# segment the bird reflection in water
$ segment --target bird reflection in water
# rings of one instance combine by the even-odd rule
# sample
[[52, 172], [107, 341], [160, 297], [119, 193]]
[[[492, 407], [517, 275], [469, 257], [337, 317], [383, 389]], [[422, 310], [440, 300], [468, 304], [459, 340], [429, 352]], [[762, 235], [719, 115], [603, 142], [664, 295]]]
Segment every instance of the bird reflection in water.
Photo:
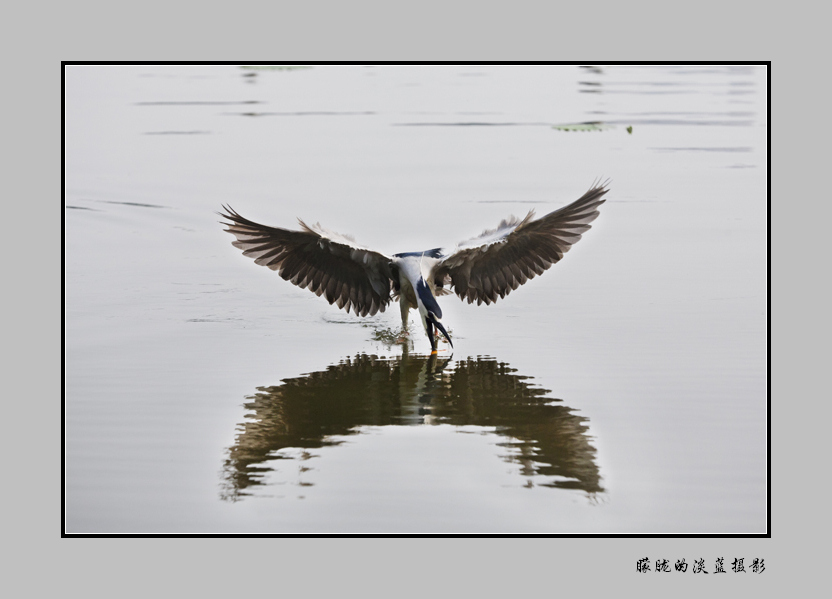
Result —
[[[223, 468], [222, 499], [235, 502], [252, 493], [252, 487], [266, 484], [264, 478], [278, 460], [294, 459], [309, 460], [312, 449], [341, 444], [344, 436], [359, 434], [361, 427], [373, 426], [446, 424], [461, 427], [484, 427], [490, 433], [505, 438], [499, 444], [503, 460], [519, 465], [527, 485], [582, 490], [595, 500], [595, 493], [603, 492], [594, 449], [587, 434], [587, 419], [576, 414], [559, 399], [548, 397], [548, 390], [536, 387], [507, 365], [487, 356], [454, 361], [449, 357], [408, 355], [407, 348], [400, 357], [386, 358], [363, 354], [344, 360], [326, 370], [284, 380], [277, 386], [259, 387], [246, 404], [246, 422], [239, 424], [235, 444], [229, 448]], [[299, 481], [298, 485], [309, 486], [308, 482]], [[309, 469], [301, 465], [300, 473]]]

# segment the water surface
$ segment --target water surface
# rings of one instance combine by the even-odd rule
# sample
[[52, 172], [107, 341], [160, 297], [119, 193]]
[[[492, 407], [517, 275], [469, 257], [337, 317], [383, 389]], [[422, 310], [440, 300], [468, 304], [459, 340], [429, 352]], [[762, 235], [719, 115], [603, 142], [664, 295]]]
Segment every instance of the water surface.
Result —
[[[231, 66], [69, 66], [66, 70], [65, 316], [66, 338], [66, 526], [68, 532], [175, 533], [479, 532], [488, 533], [765, 533], [767, 513], [767, 94], [765, 69], [752, 67], [316, 67], [301, 69], [249, 69]], [[542, 215], [577, 198], [599, 177], [612, 179], [611, 191], [592, 230], [555, 267], [492, 306], [470, 306], [451, 296], [439, 298], [455, 349], [430, 359], [428, 341], [417, 332], [405, 346], [390, 342], [399, 320], [397, 308], [366, 320], [339, 311], [239, 254], [215, 213], [223, 202], [259, 222], [293, 228], [298, 217], [353, 236], [361, 243], [388, 254], [451, 245], [532, 208]]]

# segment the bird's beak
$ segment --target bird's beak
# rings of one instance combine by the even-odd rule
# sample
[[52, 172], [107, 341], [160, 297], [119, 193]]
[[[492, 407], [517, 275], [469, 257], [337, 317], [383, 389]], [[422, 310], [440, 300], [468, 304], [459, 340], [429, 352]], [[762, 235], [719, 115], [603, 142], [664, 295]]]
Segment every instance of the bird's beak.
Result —
[[449, 335], [444, 327], [434, 315], [431, 311], [428, 314], [428, 318], [431, 322], [443, 335], [451, 346], [453, 349], [453, 344]]

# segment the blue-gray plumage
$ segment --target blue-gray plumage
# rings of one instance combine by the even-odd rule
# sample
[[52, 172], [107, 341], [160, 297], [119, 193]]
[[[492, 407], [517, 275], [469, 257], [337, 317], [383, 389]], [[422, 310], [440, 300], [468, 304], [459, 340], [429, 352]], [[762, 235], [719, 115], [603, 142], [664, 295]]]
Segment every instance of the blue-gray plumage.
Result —
[[231, 222], [223, 223], [236, 238], [232, 244], [256, 262], [278, 272], [283, 279], [326, 298], [329, 303], [361, 316], [373, 315], [385, 309], [391, 301], [398, 299], [405, 329], [410, 308], [418, 310], [433, 351], [436, 352], [436, 337], [440, 332], [453, 346], [449, 335], [440, 321], [442, 313], [435, 296], [453, 292], [468, 303], [490, 304], [551, 267], [577, 242], [599, 214], [597, 209], [604, 201], [608, 184], [595, 184], [580, 199], [535, 221], [531, 210], [523, 220], [512, 217], [501, 222], [499, 226], [448, 250], [440, 248], [419, 252], [400, 253], [388, 256], [357, 245], [353, 239], [324, 229], [318, 224], [310, 226], [300, 220], [301, 230], [295, 231], [265, 226], [246, 219], [227, 206], [221, 216]]

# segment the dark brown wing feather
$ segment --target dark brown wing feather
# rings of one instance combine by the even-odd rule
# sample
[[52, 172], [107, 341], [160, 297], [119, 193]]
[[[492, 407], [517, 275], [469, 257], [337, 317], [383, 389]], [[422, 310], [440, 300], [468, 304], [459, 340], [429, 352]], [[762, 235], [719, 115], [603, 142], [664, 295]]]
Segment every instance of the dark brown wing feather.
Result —
[[243, 254], [254, 259], [256, 263], [277, 271], [282, 278], [302, 288], [306, 288], [319, 296], [323, 295], [329, 303], [361, 316], [373, 315], [385, 309], [391, 300], [390, 294], [391, 284], [390, 258], [376, 252], [354, 245], [347, 239], [333, 234], [331, 239], [319, 226], [310, 227], [301, 221], [302, 231], [293, 231], [261, 225], [241, 216], [229, 207], [224, 206], [224, 212], [219, 215], [231, 222], [224, 223], [227, 232], [232, 233], [237, 239], [231, 244], [242, 250]]
[[[434, 268], [432, 277], [437, 287], [452, 285], [454, 291], [461, 299], [473, 302], [490, 304], [546, 270], [561, 259], [574, 243], [590, 228], [590, 223], [599, 215], [598, 208], [604, 201], [603, 197], [608, 191], [606, 184], [595, 185], [578, 200], [537, 220], [531, 220], [532, 213], [522, 220], [504, 221], [497, 230], [485, 232], [482, 237], [484, 244], [476, 246], [476, 240], [467, 242], [459, 249], [448, 256]], [[500, 239], [500, 232], [504, 230], [506, 234]]]

